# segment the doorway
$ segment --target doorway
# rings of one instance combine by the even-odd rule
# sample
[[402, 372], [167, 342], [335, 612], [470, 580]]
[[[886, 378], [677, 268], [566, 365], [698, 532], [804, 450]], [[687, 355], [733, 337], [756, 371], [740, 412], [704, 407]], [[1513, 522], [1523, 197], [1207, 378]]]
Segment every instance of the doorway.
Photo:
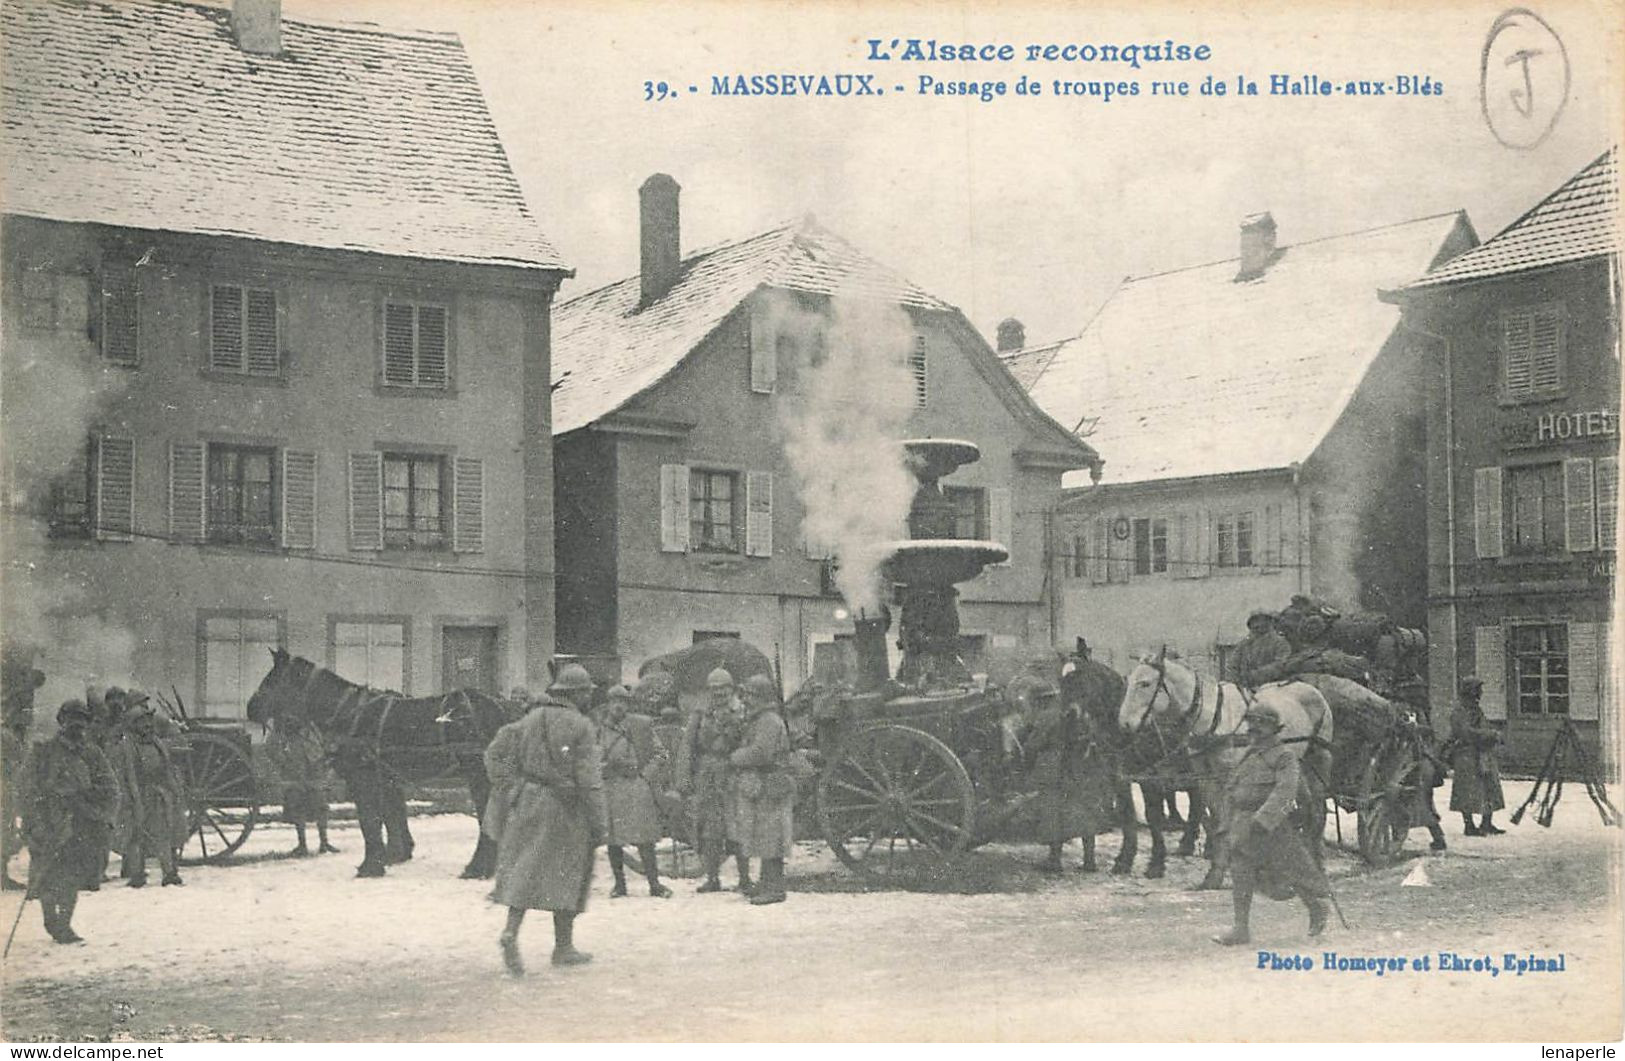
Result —
[[499, 628], [492, 626], [445, 626], [443, 632], [442, 684], [445, 692], [461, 689], [472, 689], [494, 697], [500, 695], [498, 658]]

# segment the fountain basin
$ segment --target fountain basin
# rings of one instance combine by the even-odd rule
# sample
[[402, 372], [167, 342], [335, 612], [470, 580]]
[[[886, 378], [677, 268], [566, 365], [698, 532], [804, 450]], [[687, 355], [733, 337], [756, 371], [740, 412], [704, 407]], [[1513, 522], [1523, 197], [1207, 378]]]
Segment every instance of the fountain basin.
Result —
[[961, 466], [977, 462], [980, 457], [980, 449], [975, 443], [964, 440], [950, 439], [908, 439], [901, 443], [918, 479], [925, 481], [934, 481], [950, 474]]
[[910, 539], [885, 543], [882, 548], [887, 556], [881, 567], [882, 576], [889, 581], [914, 585], [947, 585], [968, 581], [978, 576], [986, 566], [1004, 562], [1009, 559], [1009, 550], [998, 542], [960, 539]]

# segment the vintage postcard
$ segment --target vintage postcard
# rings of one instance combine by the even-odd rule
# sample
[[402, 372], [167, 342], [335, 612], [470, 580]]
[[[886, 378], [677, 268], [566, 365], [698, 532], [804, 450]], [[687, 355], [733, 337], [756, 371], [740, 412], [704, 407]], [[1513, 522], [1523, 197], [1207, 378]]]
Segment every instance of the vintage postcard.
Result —
[[3, 1027], [8, 1043], [581, 1041], [1618, 1042], [1622, 1032], [1620, 706], [1616, 621], [1625, 9], [1615, 0], [1231, 3], [589, 3], [541, 0], [5, 0], [0, 5], [0, 515]]

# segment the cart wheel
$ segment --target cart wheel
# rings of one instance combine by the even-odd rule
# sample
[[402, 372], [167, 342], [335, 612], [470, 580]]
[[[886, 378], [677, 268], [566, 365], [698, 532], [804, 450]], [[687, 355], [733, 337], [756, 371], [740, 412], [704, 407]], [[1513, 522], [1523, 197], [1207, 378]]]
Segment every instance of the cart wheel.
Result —
[[1357, 825], [1358, 844], [1362, 855], [1371, 866], [1380, 867], [1392, 864], [1400, 855], [1411, 829], [1410, 808], [1417, 794], [1419, 782], [1419, 763], [1414, 749], [1406, 744], [1398, 744], [1387, 753], [1374, 755], [1362, 775]]
[[863, 874], [882, 879], [896, 879], [909, 873], [938, 870], [948, 855], [968, 849], [975, 833], [976, 793], [966, 769], [950, 748], [932, 735], [911, 727], [883, 723], [854, 734], [820, 776], [817, 790], [819, 819], [826, 840], [843, 864]]
[[219, 734], [195, 731], [189, 734], [190, 746], [184, 755], [179, 757], [183, 777], [188, 833], [180, 851], [183, 864], [216, 863], [237, 851], [247, 839], [258, 816], [257, 794], [251, 763], [246, 752], [229, 738]]

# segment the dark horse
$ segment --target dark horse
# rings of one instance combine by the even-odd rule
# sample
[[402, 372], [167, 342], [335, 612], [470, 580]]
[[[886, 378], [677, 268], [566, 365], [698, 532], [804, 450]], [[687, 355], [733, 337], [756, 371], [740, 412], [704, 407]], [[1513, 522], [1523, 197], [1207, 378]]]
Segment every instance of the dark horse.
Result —
[[[467, 782], [477, 816], [482, 815], [490, 790], [482, 754], [499, 728], [512, 719], [499, 701], [473, 690], [459, 690], [439, 696], [411, 699], [357, 685], [300, 657], [272, 649], [273, 667], [248, 702], [248, 718], [261, 724], [285, 716], [307, 716], [333, 745], [333, 768], [350, 788], [366, 849], [357, 877], [383, 877], [386, 864], [411, 858], [411, 844], [399, 782], [459, 775]], [[481, 830], [474, 854], [461, 875], [465, 878], [489, 878], [495, 870], [495, 844]], [[383, 841], [387, 826], [390, 845]]]
[[[1131, 873], [1138, 849], [1138, 830], [1131, 786], [1139, 781], [1152, 843], [1151, 859], [1146, 874], [1150, 879], [1164, 877], [1167, 852], [1164, 834], [1166, 828], [1165, 807], [1166, 797], [1176, 790], [1177, 781], [1163, 781], [1147, 776], [1143, 767], [1150, 757], [1142, 741], [1121, 732], [1117, 715], [1126, 690], [1126, 680], [1107, 665], [1086, 656], [1073, 658], [1073, 669], [1061, 677], [1062, 702], [1075, 707], [1089, 722], [1091, 731], [1102, 736], [1105, 754], [1095, 761], [1111, 771], [1116, 793], [1117, 815], [1124, 842], [1111, 870], [1116, 875]], [[1196, 836], [1203, 816], [1200, 795], [1190, 786], [1190, 814], [1177, 852], [1182, 855], [1194, 854]]]

